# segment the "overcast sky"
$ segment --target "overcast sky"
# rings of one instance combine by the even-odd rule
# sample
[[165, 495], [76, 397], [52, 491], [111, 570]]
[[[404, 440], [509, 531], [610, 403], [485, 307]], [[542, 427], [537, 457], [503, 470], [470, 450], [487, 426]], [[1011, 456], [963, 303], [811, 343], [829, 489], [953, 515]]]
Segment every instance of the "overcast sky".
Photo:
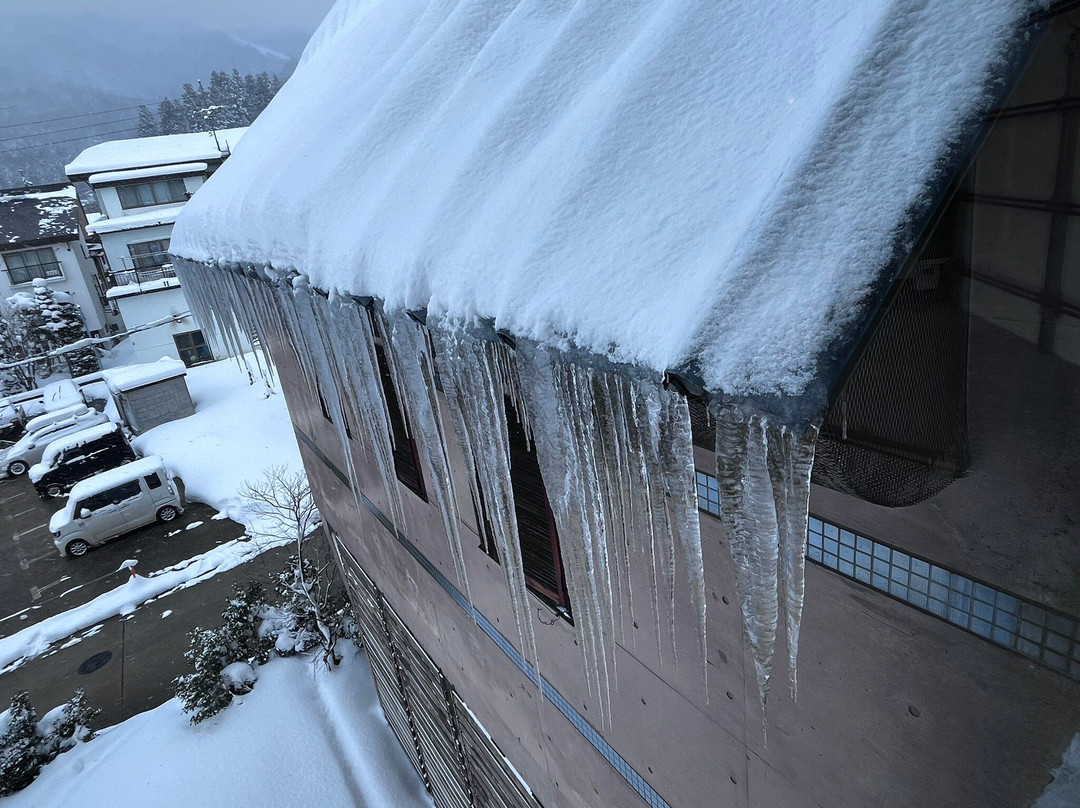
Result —
[[232, 30], [249, 28], [266, 29], [288, 29], [312, 32], [333, 4], [335, 0], [107, 0], [103, 3], [85, 0], [0, 0], [4, 8], [16, 11], [51, 12], [61, 16], [73, 10], [94, 12], [108, 17], [149, 16], [180, 18], [216, 30]]

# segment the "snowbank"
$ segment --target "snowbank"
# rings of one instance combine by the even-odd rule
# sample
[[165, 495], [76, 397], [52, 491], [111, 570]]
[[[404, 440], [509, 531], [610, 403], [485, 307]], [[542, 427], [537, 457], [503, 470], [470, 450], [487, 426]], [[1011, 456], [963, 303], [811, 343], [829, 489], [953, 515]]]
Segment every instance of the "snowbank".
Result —
[[1080, 733], [1073, 738], [1071, 743], [1064, 753], [1060, 767], [1054, 770], [1053, 779], [1051, 783], [1031, 808], [1076, 808], [1080, 803]]
[[197, 584], [219, 573], [229, 570], [274, 547], [288, 542], [280, 541], [237, 539], [217, 546], [208, 551], [161, 570], [136, 577], [86, 603], [27, 627], [9, 636], [0, 638], [0, 672], [43, 653], [55, 643], [117, 615], [129, 614], [145, 602]]
[[187, 369], [187, 384], [197, 411], [192, 416], [155, 427], [134, 440], [132, 445], [143, 455], [160, 454], [169, 470], [183, 479], [188, 499], [206, 503], [251, 528], [254, 517], [247, 512], [238, 494], [246, 481], [257, 481], [270, 466], [285, 466], [296, 472], [303, 468], [284, 398], [279, 392], [266, 396], [266, 387], [261, 382], [251, 385], [246, 372], [238, 368], [235, 360], [224, 360]]
[[332, 673], [313, 672], [309, 659], [279, 659], [259, 669], [259, 682], [250, 694], [239, 697], [222, 713], [193, 728], [175, 699], [101, 732], [95, 740], [78, 746], [49, 764], [32, 786], [5, 799], [5, 808], [82, 804], [134, 808], [174, 808], [179, 804], [254, 808], [258, 806], [383, 806], [397, 808], [431, 808], [432, 803], [382, 715], [367, 664], [359, 652], [347, 651], [344, 663]]
[[954, 162], [988, 105], [1035, 0], [773, 0], [645, 0], [633, 3], [522, 3], [485, 0], [340, 0], [311, 42], [298, 69], [224, 164], [186, 205], [173, 230], [171, 253], [199, 261], [247, 261], [304, 272], [319, 289], [382, 297], [390, 310], [427, 308], [430, 316], [495, 319], [497, 327], [549, 344], [570, 344], [660, 371], [689, 362], [699, 365], [708, 388], [736, 394], [801, 394], [816, 381], [818, 358], [863, 319], [860, 305], [887, 268], [911, 218], [933, 200], [928, 191]]

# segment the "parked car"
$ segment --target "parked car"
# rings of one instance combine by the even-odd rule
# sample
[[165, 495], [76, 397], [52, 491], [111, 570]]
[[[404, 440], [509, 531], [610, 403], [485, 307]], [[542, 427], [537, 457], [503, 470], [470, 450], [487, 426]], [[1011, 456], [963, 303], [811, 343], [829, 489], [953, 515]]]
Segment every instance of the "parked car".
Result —
[[62, 556], [81, 557], [92, 547], [156, 521], [167, 522], [174, 520], [184, 511], [175, 478], [165, 467], [161, 457], [153, 455], [79, 482], [72, 488], [65, 508], [55, 513], [49, 523], [55, 545]]
[[42, 498], [60, 496], [80, 481], [138, 458], [132, 448], [120, 424], [111, 422], [85, 429], [58, 439], [48, 444], [39, 463], [29, 469], [29, 478]]
[[89, 412], [90, 408], [84, 403], [78, 403], [49, 412], [45, 412], [29, 419], [26, 423], [26, 433], [36, 432], [60, 421]]
[[16, 405], [0, 405], [0, 448], [15, 442], [25, 433], [26, 429], [22, 409]]
[[26, 434], [15, 443], [0, 454], [0, 467], [12, 476], [19, 476], [27, 472], [30, 466], [40, 461], [48, 444], [58, 439], [90, 427], [109, 422], [108, 415], [84, 408], [84, 412], [49, 424], [35, 431], [28, 430]]

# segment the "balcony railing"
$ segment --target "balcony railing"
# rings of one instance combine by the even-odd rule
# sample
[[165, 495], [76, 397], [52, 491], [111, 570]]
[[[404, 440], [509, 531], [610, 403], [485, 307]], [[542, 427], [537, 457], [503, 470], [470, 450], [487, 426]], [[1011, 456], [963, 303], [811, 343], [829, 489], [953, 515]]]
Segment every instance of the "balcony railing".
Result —
[[123, 258], [124, 269], [109, 272], [109, 283], [110, 287], [142, 284], [177, 277], [167, 253], [160, 253]]

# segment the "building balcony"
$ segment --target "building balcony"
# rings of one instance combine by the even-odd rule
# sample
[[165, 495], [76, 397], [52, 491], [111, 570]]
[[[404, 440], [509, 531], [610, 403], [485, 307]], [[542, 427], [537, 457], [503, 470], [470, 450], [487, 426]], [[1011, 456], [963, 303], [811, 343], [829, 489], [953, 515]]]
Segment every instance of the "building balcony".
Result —
[[166, 253], [156, 255], [148, 255], [123, 259], [124, 268], [117, 270], [110, 270], [107, 274], [107, 284], [106, 297], [112, 298], [176, 287], [180, 285], [174, 269]]

